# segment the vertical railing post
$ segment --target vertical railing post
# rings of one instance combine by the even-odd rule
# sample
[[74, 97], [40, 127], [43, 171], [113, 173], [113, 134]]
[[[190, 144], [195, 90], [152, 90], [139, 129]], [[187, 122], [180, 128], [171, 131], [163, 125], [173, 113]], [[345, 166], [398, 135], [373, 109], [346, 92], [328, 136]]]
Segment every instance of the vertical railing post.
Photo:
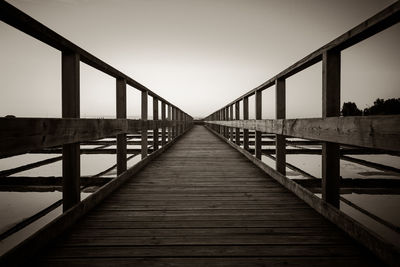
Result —
[[[249, 118], [249, 112], [248, 97], [244, 97], [243, 100], [243, 120], [248, 120]], [[249, 150], [249, 130], [247, 129], [243, 129], [243, 146], [245, 150]]]
[[166, 125], [165, 127], [166, 119], [166, 104], [163, 100], [161, 103], [161, 118], [163, 126], [162, 125], [161, 140], [161, 144], [163, 147], [166, 143]]
[[182, 126], [183, 130], [182, 132], [184, 132], [186, 129], [186, 113], [184, 112], [182, 112], [183, 128]]
[[[62, 52], [62, 118], [80, 118], [80, 58], [79, 54], [66, 52]], [[72, 144], [66, 144], [62, 146], [62, 154], [63, 192], [63, 210], [64, 212], [75, 205], [80, 201], [80, 143], [74, 143]]]
[[148, 106], [148, 92], [146, 91], [142, 91], [141, 96], [142, 96], [141, 101], [141, 117], [142, 121], [141, 138], [141, 155], [142, 159], [146, 157], [147, 157], [148, 151], [148, 139], [147, 132]]
[[177, 126], [176, 117], [176, 111], [177, 111], [175, 107], [172, 107], [172, 116], [174, 123], [173, 128], [172, 126], [173, 139], [176, 138], [177, 134], [177, 128], [176, 124]]
[[188, 114], [185, 113], [185, 131], [188, 129], [189, 125], [188, 126], [189, 121]]
[[[275, 83], [276, 95], [275, 93], [276, 99], [276, 106], [275, 104], [276, 112], [276, 119], [286, 119], [286, 96], [285, 79], [277, 79]], [[284, 175], [286, 174], [286, 143], [285, 136], [277, 134], [276, 137], [276, 170], [280, 173]]]
[[[215, 114], [214, 112], [211, 116], [213, 122], [214, 121], [215, 123], [216, 119]], [[214, 123], [212, 126], [212, 127], [214, 131], [217, 131], [217, 127]]]
[[[218, 113], [218, 120], [221, 121], [223, 120], [223, 115], [222, 110], [219, 110]], [[219, 128], [220, 130], [220, 134], [223, 135], [224, 135], [224, 128], [221, 124]]]
[[177, 109], [177, 119], [179, 124], [178, 127], [178, 131], [177, 129], [178, 137], [182, 132], [182, 113], [180, 109]]
[[180, 115], [181, 113], [179, 109], [177, 107], [176, 112], [176, 120], [178, 124], [177, 123], [177, 128], [176, 133], [177, 131], [177, 136], [179, 136], [181, 132], [181, 126]]
[[[168, 110], [168, 119], [170, 122], [171, 124], [172, 119], [173, 121], [172, 114], [172, 107], [169, 103], [167, 106]], [[172, 138], [172, 127], [173, 126], [169, 125], [168, 130], [168, 142], [171, 142]]]
[[[225, 120], [228, 121], [229, 121], [229, 107], [225, 107], [224, 109], [225, 113]], [[230, 129], [227, 125], [225, 128], [225, 138], [228, 139], [229, 139], [230, 131]]]
[[185, 128], [185, 117], [184, 119], [185, 114], [182, 110], [181, 113], [181, 124], [182, 122], [181, 127], [181, 134], [184, 132]]
[[[235, 120], [239, 120], [240, 116], [240, 101], [237, 101], [235, 104]], [[235, 139], [235, 143], [240, 146], [240, 128], [236, 128]]]
[[[322, 117], [325, 118], [329, 117], [340, 116], [340, 72], [341, 64], [340, 51], [325, 51], [323, 54], [323, 81], [322, 104]], [[327, 202], [338, 208], [340, 204], [340, 147], [338, 143], [323, 142], [322, 147], [322, 198]]]
[[[229, 120], [232, 121], [233, 119], [233, 104], [229, 106]], [[230, 141], [234, 142], [234, 128], [232, 127], [229, 128], [230, 136]]]
[[[124, 79], [116, 78], [116, 114], [118, 119], [126, 119], [127, 114], [126, 99], [126, 80]], [[127, 149], [126, 133], [122, 133], [117, 135], [117, 175], [119, 175], [126, 171], [127, 167]]]
[[153, 97], [153, 120], [154, 124], [153, 129], [153, 151], [157, 150], [159, 147], [159, 138], [158, 119], [158, 99], [155, 97]]
[[[255, 92], [255, 119], [257, 120], [261, 120], [262, 118], [262, 90], [261, 92], [260, 90]], [[256, 131], [255, 134], [255, 156], [257, 159], [261, 159], [262, 149], [262, 143], [261, 145], [262, 137], [262, 132], [258, 131]]]

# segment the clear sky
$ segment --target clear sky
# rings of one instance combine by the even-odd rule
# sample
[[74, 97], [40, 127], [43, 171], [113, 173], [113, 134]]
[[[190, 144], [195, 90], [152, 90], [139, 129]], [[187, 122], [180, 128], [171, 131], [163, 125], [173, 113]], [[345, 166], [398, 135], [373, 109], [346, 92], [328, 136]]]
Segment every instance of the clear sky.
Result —
[[[7, 1], [81, 47], [135, 79], [193, 116], [200, 117], [205, 116], [267, 80], [313, 51], [342, 34], [395, 1], [390, 0], [114, 0], [9, 0]], [[41, 116], [48, 117], [61, 117], [61, 65], [60, 52], [0, 22], [0, 116], [11, 114], [21, 117]], [[400, 54], [397, 47], [400, 42], [400, 24], [395, 26], [347, 50], [342, 52], [342, 101], [354, 101], [361, 109], [371, 105], [377, 97], [385, 98], [400, 97]], [[321, 64], [317, 64], [287, 80], [287, 113], [288, 118], [321, 116]], [[81, 116], [115, 116], [115, 80], [81, 63]], [[138, 91], [128, 86], [128, 116], [139, 116], [140, 104]], [[264, 93], [263, 118], [274, 118], [273, 89]]]

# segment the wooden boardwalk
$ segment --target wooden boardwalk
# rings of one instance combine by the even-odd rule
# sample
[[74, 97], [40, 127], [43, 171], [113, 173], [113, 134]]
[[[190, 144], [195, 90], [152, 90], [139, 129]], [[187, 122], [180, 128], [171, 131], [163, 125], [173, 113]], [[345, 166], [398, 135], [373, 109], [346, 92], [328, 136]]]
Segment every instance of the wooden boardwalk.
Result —
[[170, 149], [153, 161], [149, 165], [83, 218], [73, 228], [43, 251], [37, 258], [38, 264], [52, 266], [282, 266], [360, 266], [381, 265], [371, 254], [352, 240], [340, 230], [254, 165], [238, 152], [212, 134], [204, 126], [195, 126]]

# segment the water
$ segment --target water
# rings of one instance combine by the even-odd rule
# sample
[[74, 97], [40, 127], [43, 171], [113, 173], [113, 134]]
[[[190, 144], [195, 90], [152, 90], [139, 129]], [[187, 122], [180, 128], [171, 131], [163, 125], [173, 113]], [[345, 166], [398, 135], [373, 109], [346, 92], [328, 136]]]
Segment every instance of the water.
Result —
[[[341, 197], [349, 201], [358, 206], [362, 209], [386, 221], [395, 227], [400, 227], [400, 213], [398, 212], [400, 208], [400, 195], [392, 194], [379, 194], [353, 193], [347, 194], [341, 194]], [[355, 208], [341, 201], [340, 208], [343, 212], [355, 219], [388, 241], [400, 248], [400, 234], [389, 227], [386, 226]], [[340, 173], [343, 178], [376, 179], [400, 179], [400, 174], [389, 171], [384, 171], [344, 160], [340, 160]], [[319, 179], [321, 178], [321, 155], [312, 155], [288, 154], [286, 157], [287, 162]], [[400, 168], [400, 157], [384, 154], [378, 155], [346, 155], [354, 158], [361, 159], [397, 168]], [[293, 179], [308, 179], [303, 175], [290, 169], [286, 168], [288, 178]], [[262, 155], [262, 161], [271, 167], [275, 169], [275, 161], [269, 157]], [[320, 146], [311, 146], [314, 148], [320, 148]], [[320, 193], [315, 195], [321, 197]], [[288, 140], [295, 140], [291, 138]]]
[[[0, 233], [4, 232], [24, 220], [44, 209], [48, 207], [62, 198], [61, 187], [54, 187], [53, 190], [49, 189], [45, 192], [10, 192], [0, 191]], [[58, 216], [62, 214], [62, 205], [21, 230], [0, 241], [0, 255], [4, 253], [8, 250], [22, 241]], [[81, 176], [93, 176], [116, 164], [116, 154], [82, 154], [80, 158], [81, 160]], [[5, 170], [47, 159], [58, 157], [61, 154], [24, 154], [3, 159], [0, 159], [0, 170]], [[59, 161], [10, 175], [10, 177], [16, 177], [20, 176], [33, 177], [41, 176], [52, 177], [62, 177], [62, 160]], [[141, 160], [141, 155], [137, 155], [128, 160], [127, 164], [128, 168], [133, 166]], [[94, 188], [86, 188], [81, 193], [81, 200], [92, 194], [85, 191], [90, 191]], [[112, 169], [103, 176], [110, 177], [117, 177], [116, 168]], [[82, 149], [99, 147], [99, 145], [81, 145]], [[127, 149], [139, 149], [141, 145], [128, 145]], [[115, 141], [115, 138], [106, 138], [101, 141]], [[116, 149], [116, 145], [111, 145], [106, 148]], [[128, 153], [127, 157], [133, 156]]]
[[[61, 198], [61, 191], [54, 191], [50, 192], [0, 192], [0, 231], [3, 232], [22, 220], [49, 206]], [[400, 227], [400, 216], [398, 212], [400, 205], [400, 195], [389, 194], [381, 195], [354, 193], [341, 194], [341, 197], [352, 202], [368, 212], [385, 220], [396, 227]], [[341, 210], [376, 232], [390, 242], [400, 247], [400, 235], [391, 229], [343, 202], [341, 202]], [[346, 178], [359, 178], [363, 179], [380, 178], [400, 179], [400, 174], [392, 172], [386, 172], [341, 159], [341, 177]], [[93, 176], [116, 164], [116, 154], [82, 154], [81, 159], [81, 176]], [[59, 207], [22, 230], [0, 242], [0, 254], [18, 243], [47, 223], [61, 214], [63, 208]], [[318, 178], [321, 178], [321, 155], [303, 155], [287, 154], [287, 162]], [[25, 154], [0, 160], [0, 170], [5, 170], [42, 160], [59, 156], [55, 154], [51, 155], [45, 154]], [[11, 176], [54, 176], [58, 177], [62, 176], [62, 162], [58, 161], [53, 163], [15, 174]], [[385, 155], [347, 155], [355, 158], [362, 159], [394, 167], [400, 168], [400, 157]], [[308, 179], [308, 177], [286, 167], [287, 176], [292, 179]], [[141, 155], [137, 155], [128, 161], [128, 167], [132, 167], [141, 160]], [[275, 169], [275, 161], [263, 155], [261, 160]], [[106, 174], [107, 177], [116, 177], [116, 168]], [[141, 145], [127, 145], [131, 149], [139, 149]], [[81, 148], [93, 148], [98, 146], [90, 145], [85, 145]], [[91, 194], [82, 192], [82, 199]], [[321, 146], [308, 146], [307, 148], [317, 149]], [[262, 146], [273, 150], [276, 146]], [[101, 140], [114, 141], [113, 137]], [[115, 148], [114, 144], [106, 148]], [[295, 149], [301, 147], [289, 147]], [[302, 140], [295, 138], [291, 140]]]

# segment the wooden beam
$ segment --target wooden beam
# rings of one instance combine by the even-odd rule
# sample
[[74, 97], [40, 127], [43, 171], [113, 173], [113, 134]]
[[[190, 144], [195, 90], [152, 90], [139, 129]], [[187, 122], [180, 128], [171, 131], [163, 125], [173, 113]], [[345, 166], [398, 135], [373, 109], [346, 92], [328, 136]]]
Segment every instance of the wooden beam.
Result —
[[[62, 177], [52, 176], [42, 176], [36, 177], [22, 176], [18, 176], [6, 177], [0, 176], [0, 185], [5, 186], [3, 185], [16, 186], [62, 186], [63, 182]], [[81, 186], [101, 186], [108, 182], [114, 178], [100, 177], [80, 177], [81, 182]]]
[[[227, 110], [228, 114], [228, 120], [232, 121], [233, 119], [233, 107], [234, 106], [230, 105]], [[233, 127], [229, 127], [229, 140], [233, 142]]]
[[183, 113], [179, 108], [178, 110], [178, 114], [177, 112], [179, 124], [178, 129], [178, 134], [184, 133], [183, 132]]
[[[223, 112], [222, 110], [218, 110], [218, 115], [219, 113], [218, 117], [218, 121], [224, 120], [223, 119]], [[224, 135], [224, 127], [220, 125], [219, 126], [219, 133], [223, 135]]]
[[[276, 94], [275, 92], [276, 102], [275, 106], [276, 110], [276, 119], [286, 119], [286, 88], [284, 79], [277, 79], [276, 82]], [[284, 175], [286, 174], [286, 141], [284, 135], [276, 134], [276, 170], [280, 173]]]
[[[148, 117], [148, 95], [147, 91], [142, 91], [141, 96], [141, 118], [143, 121], [147, 121]], [[142, 140], [141, 149], [141, 156], [143, 160], [146, 156], [147, 158], [148, 151], [148, 147], [147, 132], [148, 128], [146, 127], [142, 127], [141, 130], [141, 142]]]
[[[343, 188], [400, 188], [400, 180], [396, 179], [390, 179], [380, 178], [376, 179], [370, 178], [366, 179], [358, 178], [344, 178], [340, 180], [340, 187]], [[322, 179], [291, 179], [294, 181], [305, 187], [321, 187], [322, 183]]]
[[216, 122], [206, 121], [206, 123], [213, 124], [218, 124], [231, 127], [240, 127], [251, 130], [255, 130], [267, 133], [280, 134], [292, 137], [322, 141], [340, 143], [340, 144], [392, 151], [400, 151], [400, 115], [385, 115], [383, 116], [358, 116], [317, 118], [307, 119], [262, 120], [232, 121], [224, 121]]
[[55, 157], [48, 159], [43, 160], [35, 162], [21, 166], [10, 169], [0, 171], [0, 177], [3, 177], [18, 173], [24, 171], [32, 169], [38, 167], [56, 162], [62, 160], [62, 156], [58, 156], [60, 157]]
[[[256, 120], [260, 120], [262, 117], [262, 91], [256, 91], [255, 94], [255, 114]], [[255, 136], [255, 156], [257, 159], [261, 159], [261, 152], [262, 144], [261, 146], [262, 136], [260, 131], [256, 131]]]
[[[162, 101], [161, 104], [161, 119], [164, 123], [166, 120], [166, 103]], [[163, 146], [165, 145], [167, 140], [166, 133], [166, 127], [164, 126], [162, 127], [161, 136], [161, 145]]]
[[[239, 120], [240, 118], [240, 103], [239, 101], [235, 103], [235, 120]], [[240, 128], [234, 128], [236, 129], [235, 138], [235, 143], [239, 145], [240, 145]]]
[[174, 122], [174, 126], [172, 128], [172, 133], [173, 139], [176, 138], [177, 134], [177, 128], [176, 124], [177, 120], [177, 108], [173, 107], [172, 110], [172, 117]]
[[[333, 52], [329, 51], [330, 52], [324, 52], [323, 56], [322, 73], [323, 86], [322, 91], [322, 114], [323, 118], [330, 117], [336, 117], [340, 116], [340, 70], [341, 66], [340, 61], [340, 51]], [[326, 201], [334, 206], [339, 208], [340, 202], [340, 195], [339, 191], [340, 187], [340, 148], [339, 144], [331, 142], [324, 142], [322, 145], [322, 198]]]
[[[388, 154], [388, 151], [380, 150], [369, 149], [357, 148], [342, 148], [340, 151], [340, 155], [369, 155], [373, 154], [377, 155], [382, 154]], [[297, 148], [299, 149], [286, 149], [286, 154], [292, 154], [315, 155], [321, 155], [323, 150], [319, 149]], [[117, 150], [112, 148], [96, 149], [92, 149], [89, 148], [85, 149], [80, 149], [81, 154], [116, 154]], [[48, 149], [38, 150], [30, 152], [32, 154], [61, 154], [62, 150], [59, 148]], [[275, 154], [277, 150], [270, 148], [272, 149], [263, 149], [261, 150], [263, 154]], [[132, 149], [127, 149], [127, 154], [135, 154], [142, 151], [138, 148], [134, 148]], [[396, 156], [400, 156], [399, 152], [398, 151], [390, 154]], [[150, 147], [147, 152], [151, 153], [154, 149]], [[250, 148], [248, 151], [254, 153], [254, 149]]]
[[[77, 119], [69, 118], [65, 119], [33, 118], [0, 118], [0, 158], [30, 152], [34, 152], [40, 149], [59, 146], [72, 143], [89, 141], [108, 137], [112, 137], [122, 133], [139, 133], [143, 127], [150, 129], [154, 127], [171, 126], [175, 125], [173, 121], [160, 121], [117, 119]], [[142, 135], [134, 135], [138, 137]]]
[[[168, 119], [169, 121], [173, 121], [172, 113], [172, 109], [171, 105], [167, 105], [168, 111]], [[172, 142], [171, 141], [173, 137], [172, 132], [173, 131], [172, 128], [174, 127], [170, 126], [168, 128], [168, 142]]]
[[[127, 110], [126, 103], [127, 103], [126, 96], [126, 79], [116, 79], [116, 112], [117, 118], [122, 119], [126, 119], [127, 114]], [[127, 146], [126, 133], [116, 135], [117, 153], [117, 175], [121, 174], [127, 170]]]
[[[80, 59], [79, 54], [67, 52], [62, 52], [62, 118], [80, 118]], [[75, 205], [80, 202], [80, 145], [77, 143], [63, 144], [62, 154], [63, 192], [63, 211], [66, 211]]]
[[395, 172], [400, 173], [400, 169], [390, 166], [373, 162], [352, 157], [347, 156], [343, 156], [341, 152], [341, 159], [362, 165], [370, 167], [387, 172]]
[[[229, 112], [227, 107], [222, 109], [222, 113], [224, 114], [224, 120], [227, 121], [229, 120]], [[229, 127], [225, 126], [224, 127], [224, 137], [228, 139], [229, 137]]]
[[[159, 129], [160, 128], [157, 127], [153, 128], [153, 146], [154, 150], [157, 150], [159, 147]], [[158, 109], [159, 103], [158, 105], [158, 100], [157, 98], [153, 98], [153, 120], [158, 120], [159, 118], [159, 113]]]
[[[244, 97], [243, 100], [243, 120], [248, 120], [249, 118], [249, 110], [248, 97]], [[248, 150], [249, 148], [249, 130], [247, 129], [243, 129], [243, 146], [245, 150]]]

